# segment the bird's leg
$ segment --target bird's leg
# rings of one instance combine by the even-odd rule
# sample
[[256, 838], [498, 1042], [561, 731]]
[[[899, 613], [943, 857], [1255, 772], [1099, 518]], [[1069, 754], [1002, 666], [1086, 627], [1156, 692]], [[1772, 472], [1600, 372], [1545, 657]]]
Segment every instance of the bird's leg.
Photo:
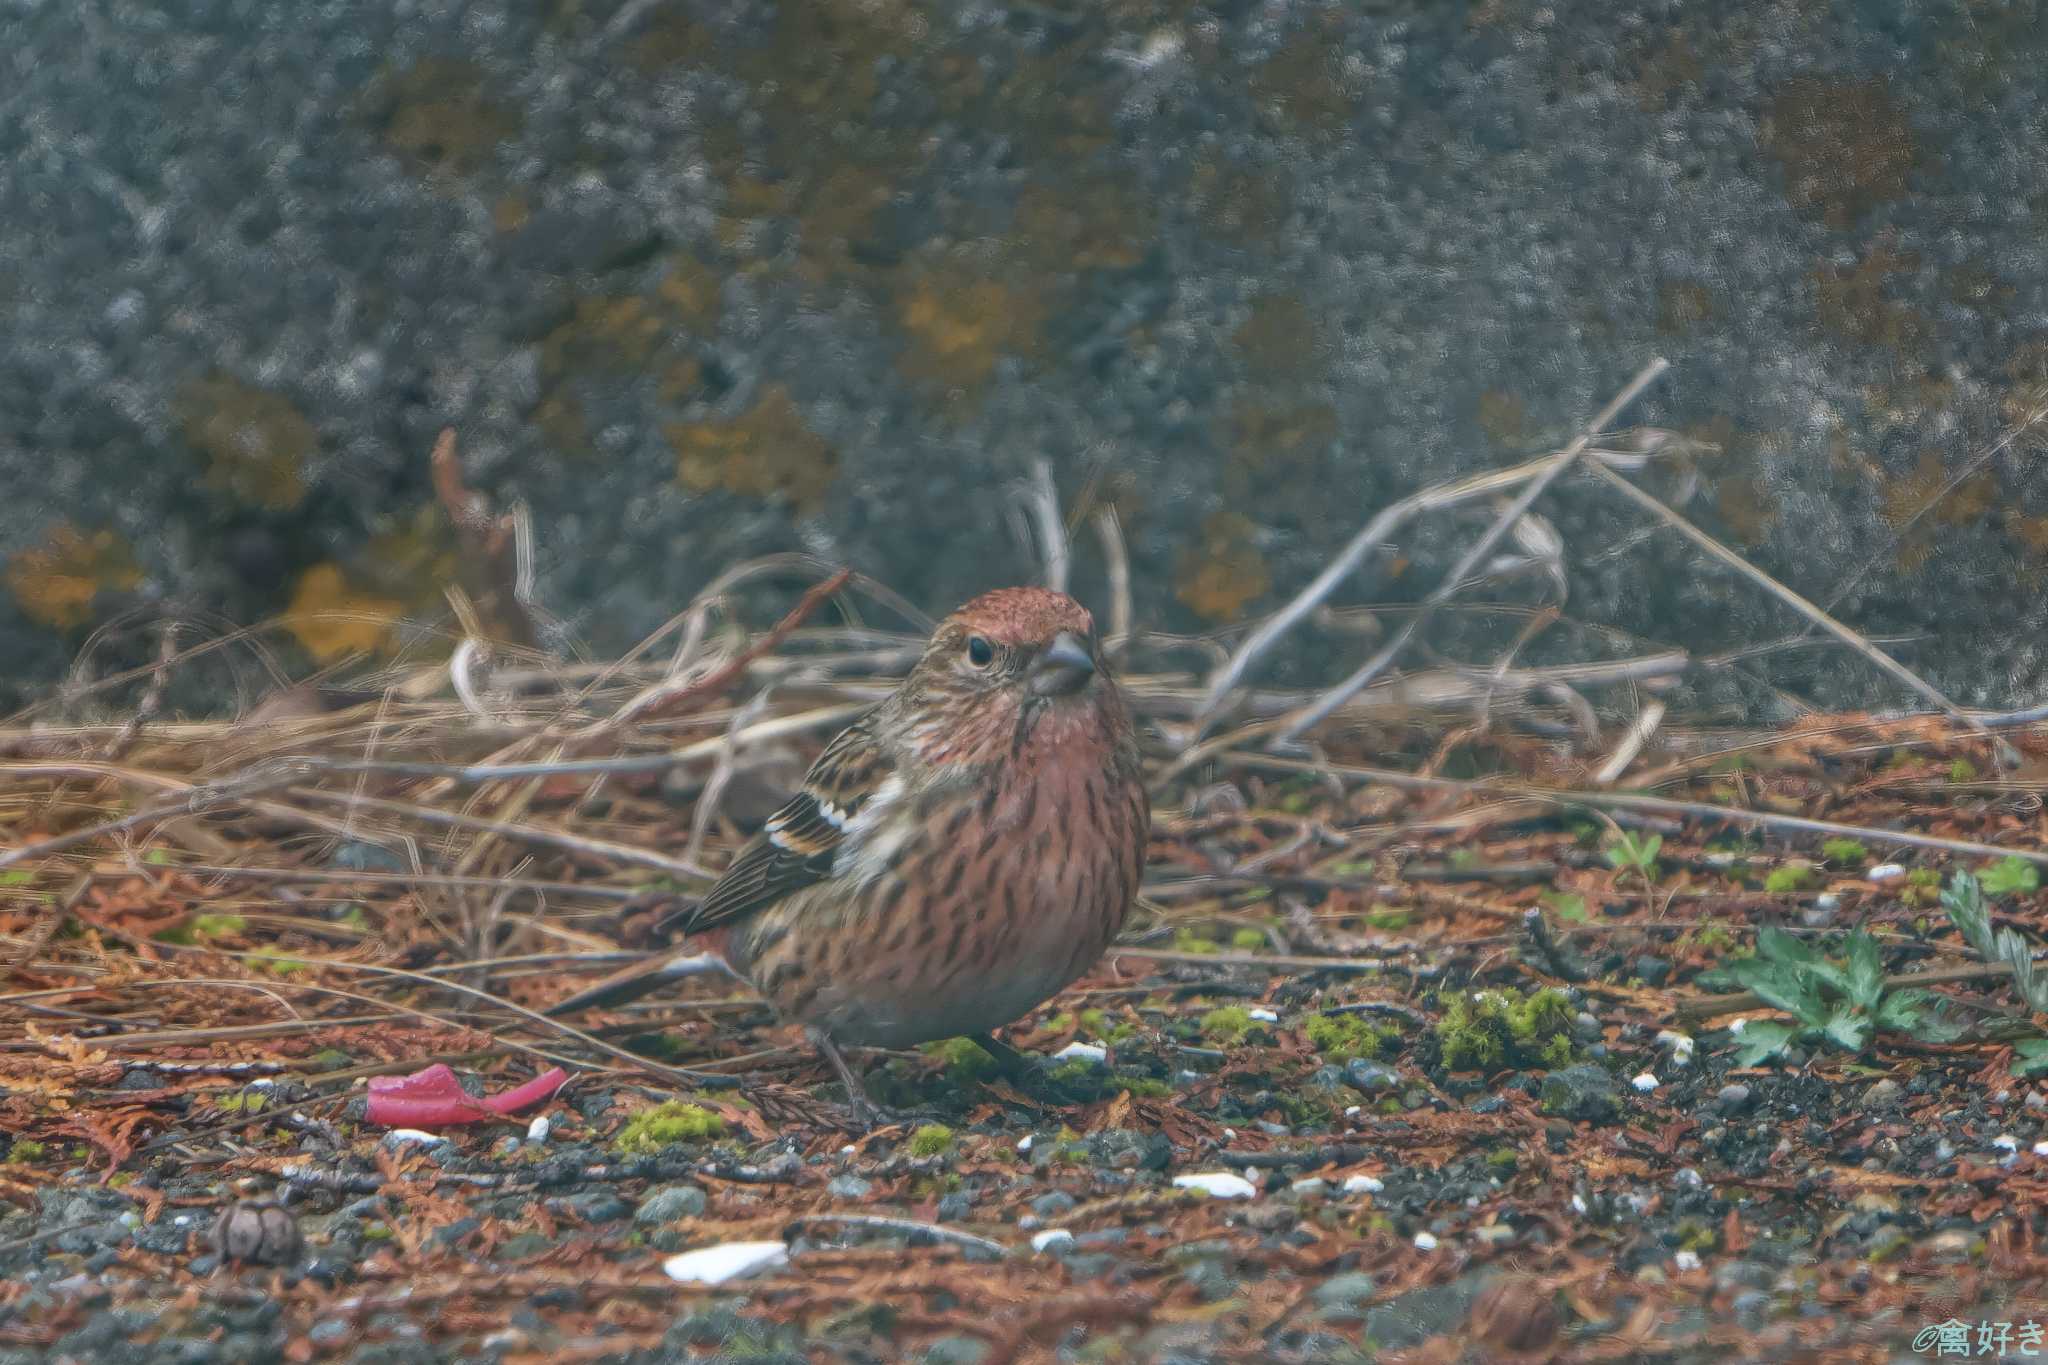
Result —
[[850, 1106], [859, 1120], [871, 1124], [879, 1121], [883, 1116], [882, 1111], [868, 1098], [860, 1080], [838, 1047], [823, 1029], [810, 1028], [805, 1031], [813, 1045], [831, 1065], [845, 1088]]
[[1000, 1040], [991, 1031], [972, 1035], [971, 1040], [989, 1055], [996, 1063], [999, 1073], [1010, 1080], [1022, 1080], [1030, 1077], [1036, 1072], [1032, 1057]]

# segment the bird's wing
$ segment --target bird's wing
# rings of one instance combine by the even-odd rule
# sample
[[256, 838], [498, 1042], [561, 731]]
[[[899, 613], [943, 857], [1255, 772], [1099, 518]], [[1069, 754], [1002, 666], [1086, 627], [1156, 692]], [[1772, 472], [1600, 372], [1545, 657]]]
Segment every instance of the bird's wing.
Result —
[[836, 855], [860, 814], [894, 776], [894, 764], [870, 727], [871, 712], [834, 737], [807, 773], [800, 791], [771, 817], [764, 828], [740, 853], [701, 902], [673, 913], [655, 926], [657, 934], [693, 934], [749, 916], [832, 874]]

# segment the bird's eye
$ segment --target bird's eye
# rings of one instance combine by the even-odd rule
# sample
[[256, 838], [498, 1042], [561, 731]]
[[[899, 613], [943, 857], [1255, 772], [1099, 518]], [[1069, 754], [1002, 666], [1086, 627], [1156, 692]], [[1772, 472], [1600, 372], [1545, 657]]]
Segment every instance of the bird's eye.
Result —
[[994, 657], [993, 647], [988, 640], [979, 636], [974, 636], [969, 639], [967, 646], [967, 656], [971, 665], [977, 668], [984, 668], [990, 665]]

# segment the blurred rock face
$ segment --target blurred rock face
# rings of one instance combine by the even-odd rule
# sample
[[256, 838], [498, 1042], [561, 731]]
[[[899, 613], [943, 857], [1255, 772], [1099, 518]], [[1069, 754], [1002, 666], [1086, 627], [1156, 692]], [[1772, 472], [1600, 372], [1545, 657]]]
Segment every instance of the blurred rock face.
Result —
[[[1655, 353], [1675, 369], [1634, 415], [1714, 445], [1654, 485], [1771, 571], [1825, 601], [1871, 633], [1926, 633], [1907, 657], [1967, 700], [2030, 694], [2042, 671], [2048, 488], [2025, 438], [1915, 518], [2048, 384], [2048, 90], [2038, 81], [2048, 30], [2037, 4], [1572, 7], [1518, 2], [946, 4], [905, 0], [153, 5], [17, 4], [0, 17], [0, 414], [0, 704], [40, 693], [90, 637], [105, 668], [153, 655], [152, 623], [173, 612], [197, 632], [295, 610], [288, 646], [317, 661], [399, 648], [439, 615], [455, 545], [427, 482], [434, 433], [455, 425], [474, 486], [535, 509], [540, 597], [592, 649], [621, 648], [735, 559], [798, 547], [872, 572], [933, 610], [1034, 571], [1008, 512], [1031, 460], [1050, 458], [1070, 515], [1114, 505], [1128, 534], [1142, 625], [1188, 631], [1245, 619], [1300, 585], [1375, 508], [1424, 484], [1554, 447]], [[1799, 623], [1658, 535], [1603, 558], [1644, 523], [1609, 494], [1578, 485], [1545, 503], [1568, 549], [1572, 617], [1703, 650], [1794, 634]], [[1477, 530], [1480, 512], [1414, 529], [1339, 598], [1362, 603], [1420, 596]], [[1772, 680], [1828, 701], [1900, 701], [1859, 664], [1808, 651], [1759, 665]], [[1449, 618], [1438, 645], [1483, 659], [1521, 622]], [[1278, 676], [1331, 677], [1357, 639], [1307, 638]], [[1075, 588], [1101, 603], [1101, 562], [1079, 537]], [[1560, 630], [1536, 646], [1584, 656], [1615, 645]]]

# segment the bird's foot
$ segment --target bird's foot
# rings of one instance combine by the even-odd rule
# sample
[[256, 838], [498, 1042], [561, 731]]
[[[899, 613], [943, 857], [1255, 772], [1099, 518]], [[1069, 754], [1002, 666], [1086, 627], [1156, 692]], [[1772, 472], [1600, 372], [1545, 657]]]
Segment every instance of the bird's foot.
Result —
[[1085, 1098], [1052, 1076], [1053, 1064], [1049, 1059], [1021, 1051], [986, 1033], [972, 1036], [972, 1040], [995, 1060], [998, 1074], [1026, 1097], [1059, 1107], [1081, 1103]]

